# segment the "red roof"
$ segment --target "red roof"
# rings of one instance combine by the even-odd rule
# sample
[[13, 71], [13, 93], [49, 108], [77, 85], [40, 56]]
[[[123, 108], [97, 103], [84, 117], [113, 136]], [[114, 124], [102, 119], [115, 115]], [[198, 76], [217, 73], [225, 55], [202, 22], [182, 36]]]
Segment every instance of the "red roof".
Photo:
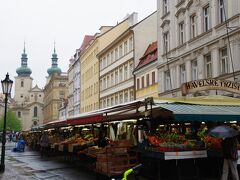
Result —
[[143, 56], [141, 57], [137, 66], [135, 69], [135, 70], [139, 69], [148, 64], [152, 62], [157, 60], [157, 41], [152, 43], [148, 46], [148, 47]]
[[82, 53], [85, 49], [94, 38], [96, 36], [90, 35], [85, 35], [84, 39], [80, 48], [80, 50]]

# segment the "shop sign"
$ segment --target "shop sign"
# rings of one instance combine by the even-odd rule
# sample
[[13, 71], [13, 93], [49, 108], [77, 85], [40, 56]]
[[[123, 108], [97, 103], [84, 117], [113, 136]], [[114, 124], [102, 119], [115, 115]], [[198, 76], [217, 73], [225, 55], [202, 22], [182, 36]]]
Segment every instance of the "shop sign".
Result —
[[239, 83], [232, 81], [225, 80], [209, 79], [204, 79], [200, 80], [197, 80], [184, 83], [181, 87], [183, 97], [184, 96], [188, 94], [193, 93], [200, 91], [213, 90], [219, 90], [226, 91], [234, 93], [240, 94], [240, 83]]

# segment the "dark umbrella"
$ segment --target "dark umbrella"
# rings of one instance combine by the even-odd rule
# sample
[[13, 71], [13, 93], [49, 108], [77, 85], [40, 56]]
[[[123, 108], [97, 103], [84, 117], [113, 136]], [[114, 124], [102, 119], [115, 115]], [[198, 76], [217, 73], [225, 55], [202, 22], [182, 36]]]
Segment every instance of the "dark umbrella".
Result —
[[227, 138], [236, 136], [240, 133], [238, 131], [230, 127], [225, 125], [220, 125], [222, 126], [217, 126], [209, 130], [207, 134], [215, 137], [222, 138]]

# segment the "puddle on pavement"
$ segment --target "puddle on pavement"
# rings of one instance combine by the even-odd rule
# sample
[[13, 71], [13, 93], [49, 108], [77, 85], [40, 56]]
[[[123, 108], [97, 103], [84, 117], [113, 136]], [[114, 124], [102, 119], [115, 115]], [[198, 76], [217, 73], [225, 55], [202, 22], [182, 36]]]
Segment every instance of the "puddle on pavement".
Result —
[[34, 173], [34, 175], [38, 178], [43, 179], [48, 178], [46, 179], [54, 178], [55, 178], [55, 177], [59, 179], [59, 176], [58, 175], [46, 172], [37, 172], [39, 173]]

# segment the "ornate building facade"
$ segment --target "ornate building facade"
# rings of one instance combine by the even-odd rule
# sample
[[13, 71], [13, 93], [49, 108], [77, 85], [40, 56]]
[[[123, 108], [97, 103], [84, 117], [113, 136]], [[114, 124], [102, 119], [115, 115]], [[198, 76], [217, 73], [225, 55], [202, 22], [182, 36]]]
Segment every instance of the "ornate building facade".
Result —
[[28, 58], [24, 46], [24, 48], [21, 59], [21, 67], [17, 68], [16, 72], [17, 72], [18, 76], [15, 77], [14, 99], [12, 104], [11, 107], [16, 114], [18, 118], [22, 121], [22, 130], [26, 130], [32, 127], [43, 123], [43, 117], [42, 113], [43, 103], [43, 90], [36, 85], [36, 86], [32, 87], [32, 82], [33, 80], [31, 76], [30, 76], [32, 72], [30, 68], [27, 65]]

